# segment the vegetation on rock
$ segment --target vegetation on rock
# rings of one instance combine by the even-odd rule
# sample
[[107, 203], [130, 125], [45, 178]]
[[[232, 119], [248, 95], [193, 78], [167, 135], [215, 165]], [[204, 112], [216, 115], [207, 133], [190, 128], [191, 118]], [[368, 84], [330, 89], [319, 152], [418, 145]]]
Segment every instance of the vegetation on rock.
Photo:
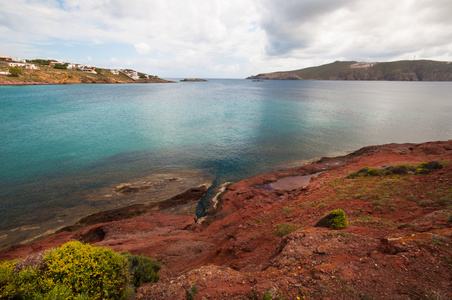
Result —
[[110, 249], [93, 246], [76, 241], [72, 241], [65, 244], [60, 247], [38, 255], [30, 257], [25, 260], [3, 262], [0, 266], [0, 299], [7, 299], [125, 299], [133, 292], [131, 283], [136, 286], [149, 282], [157, 282], [159, 278], [157, 273], [161, 266], [152, 259], [126, 253], [116, 253]]
[[341, 209], [337, 209], [330, 212], [319, 220], [315, 225], [315, 227], [323, 227], [332, 228], [337, 230], [346, 228], [347, 226], [347, 219], [345, 214], [343, 210]]
[[300, 226], [293, 224], [289, 224], [283, 223], [285, 224], [281, 224], [277, 225], [277, 231], [276, 236], [281, 237], [282, 237], [291, 233], [298, 230], [300, 227]]
[[400, 165], [378, 168], [364, 167], [357, 171], [353, 171], [348, 174], [347, 178], [351, 179], [361, 177], [368, 177], [377, 176], [394, 175], [417, 174], [429, 174], [434, 171], [442, 169], [442, 168], [449, 163], [447, 162], [429, 161], [431, 162], [423, 162], [417, 165], [400, 164]]
[[127, 252], [120, 253], [127, 259], [129, 266], [130, 273], [132, 277], [131, 279], [133, 284], [136, 288], [146, 283], [154, 283], [158, 282], [159, 278], [158, 272], [161, 268], [161, 265], [156, 261], [150, 258], [148, 258], [142, 255], [132, 255]]
[[22, 70], [20, 68], [16, 67], [10, 67], [9, 70], [10, 75], [13, 77], [20, 77], [21, 73], [22, 75]]

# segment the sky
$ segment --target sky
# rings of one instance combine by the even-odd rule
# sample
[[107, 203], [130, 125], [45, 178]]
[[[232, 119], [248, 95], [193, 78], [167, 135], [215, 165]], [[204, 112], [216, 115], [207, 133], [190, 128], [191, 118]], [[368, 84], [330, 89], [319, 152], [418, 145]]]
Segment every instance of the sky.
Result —
[[241, 78], [266, 72], [294, 70], [333, 62], [348, 60], [374, 62], [420, 59], [452, 61], [452, 1], [446, 0], [226, 0], [0, 0], [0, 55], [14, 56], [26, 59], [41, 58], [51, 58], [105, 68], [131, 68], [141, 72], [165, 78], [199, 77], [204, 78]]

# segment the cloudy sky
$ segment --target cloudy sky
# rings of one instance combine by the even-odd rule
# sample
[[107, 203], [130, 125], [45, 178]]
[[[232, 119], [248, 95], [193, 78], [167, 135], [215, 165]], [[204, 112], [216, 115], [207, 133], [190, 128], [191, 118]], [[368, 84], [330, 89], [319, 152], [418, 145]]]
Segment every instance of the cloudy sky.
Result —
[[129, 68], [165, 78], [190, 77], [221, 78], [241, 78], [264, 72], [299, 69], [340, 60], [375, 61], [387, 61], [409, 59], [428, 59], [452, 61], [452, 1], [446, 0], [226, 0], [1, 0], [0, 11], [0, 55], [9, 55], [24, 58], [56, 58], [71, 62], [88, 64], [106, 68]]

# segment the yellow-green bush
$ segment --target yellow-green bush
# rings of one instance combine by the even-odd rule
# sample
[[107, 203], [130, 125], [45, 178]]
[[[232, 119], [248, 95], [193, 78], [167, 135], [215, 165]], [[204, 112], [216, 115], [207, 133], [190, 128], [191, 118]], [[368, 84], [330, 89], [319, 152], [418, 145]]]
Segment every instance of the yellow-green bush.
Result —
[[282, 237], [300, 229], [300, 226], [293, 224], [283, 223], [285, 224], [281, 224], [277, 225], [277, 229], [276, 236], [281, 237]]
[[29, 267], [17, 272], [15, 269], [17, 261], [5, 261], [0, 266], [0, 299], [42, 299], [42, 295], [47, 293], [52, 290], [55, 284], [52, 280], [44, 276], [39, 268], [35, 267]]
[[129, 275], [127, 269], [127, 262], [124, 257], [110, 249], [85, 245], [79, 242], [68, 242], [59, 248], [50, 252], [45, 258], [48, 269], [45, 273], [46, 277], [51, 278], [55, 283], [59, 283], [71, 287], [74, 294], [77, 295], [85, 293], [92, 299], [100, 299], [104, 298], [113, 299], [121, 299], [128, 295], [128, 291]]
[[341, 209], [337, 209], [330, 212], [319, 220], [315, 225], [315, 227], [323, 227], [332, 228], [337, 230], [346, 228], [348, 224], [347, 223], [347, 219], [345, 214], [343, 210]]
[[350, 172], [347, 176], [348, 179], [353, 179], [361, 177], [369, 177], [376, 176], [395, 175], [418, 174], [429, 174], [446, 166], [451, 162], [445, 161], [440, 162], [436, 161], [431, 161], [429, 162], [423, 162], [417, 165], [400, 164], [400, 165], [378, 168], [364, 167], [359, 170]]
[[133, 292], [132, 284], [138, 286], [146, 282], [157, 282], [160, 266], [156, 261], [140, 256], [124, 253], [120, 254], [106, 248], [97, 247], [77, 242], [68, 242], [60, 247], [49, 251], [45, 254], [29, 260], [13, 261], [7, 261], [0, 264], [0, 299], [25, 299], [42, 300], [69, 299], [76, 300], [99, 299], [125, 299]]

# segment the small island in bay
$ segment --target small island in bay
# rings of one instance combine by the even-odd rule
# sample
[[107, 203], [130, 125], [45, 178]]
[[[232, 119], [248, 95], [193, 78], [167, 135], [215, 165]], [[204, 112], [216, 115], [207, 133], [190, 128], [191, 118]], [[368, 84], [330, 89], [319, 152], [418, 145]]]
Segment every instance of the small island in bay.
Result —
[[197, 78], [186, 78], [182, 80], [179, 81], [184, 82], [203, 82], [208, 80]]
[[266, 73], [250, 76], [246, 79], [289, 80], [369, 80], [392, 81], [452, 81], [452, 63], [439, 61], [427, 60], [404, 60], [406, 61], [382, 62], [367, 62], [345, 61], [337, 61], [332, 63], [319, 66], [289, 71], [283, 71]]
[[0, 85], [34, 85], [57, 84], [103, 83], [167, 83], [172, 82], [154, 75], [150, 75], [130, 69], [108, 69], [50, 59], [38, 59], [28, 60], [7, 56], [0, 56]]

